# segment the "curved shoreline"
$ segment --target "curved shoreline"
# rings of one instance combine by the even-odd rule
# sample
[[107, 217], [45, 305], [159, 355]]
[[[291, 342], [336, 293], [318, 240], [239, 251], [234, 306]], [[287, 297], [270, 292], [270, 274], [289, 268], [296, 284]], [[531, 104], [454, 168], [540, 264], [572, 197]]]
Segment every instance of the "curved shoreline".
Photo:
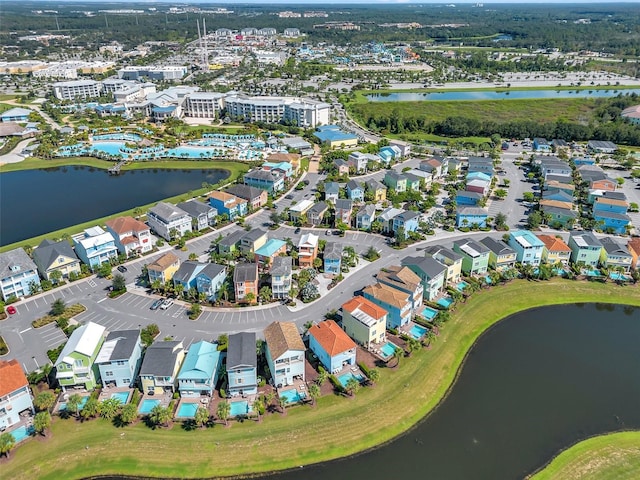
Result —
[[[29, 442], [17, 449], [3, 469], [37, 478], [84, 478], [107, 475], [197, 478], [264, 474], [356, 455], [389, 442], [412, 428], [434, 410], [454, 384], [466, 356], [480, 336], [493, 325], [519, 311], [540, 306], [581, 302], [603, 302], [640, 306], [640, 289], [557, 279], [550, 282], [518, 281], [477, 293], [454, 313], [431, 350], [422, 350], [403, 362], [399, 369], [383, 369], [381, 379], [375, 387], [363, 390], [356, 398], [347, 400], [333, 396], [322, 397], [315, 408], [297, 407], [282, 417], [278, 414], [265, 417], [259, 425], [234, 423], [231, 428], [217, 427], [199, 432], [186, 432], [176, 425], [172, 430], [152, 431], [142, 424], [117, 430], [106, 421], [95, 420], [85, 427], [80, 422], [58, 420], [54, 422], [52, 438], [45, 442]], [[61, 457], [52, 470], [43, 471], [42, 458], [51, 458], [55, 453]], [[407, 406], [401, 413], [398, 405]], [[308, 435], [310, 425], [315, 434]], [[342, 433], [337, 439], [336, 428]]]

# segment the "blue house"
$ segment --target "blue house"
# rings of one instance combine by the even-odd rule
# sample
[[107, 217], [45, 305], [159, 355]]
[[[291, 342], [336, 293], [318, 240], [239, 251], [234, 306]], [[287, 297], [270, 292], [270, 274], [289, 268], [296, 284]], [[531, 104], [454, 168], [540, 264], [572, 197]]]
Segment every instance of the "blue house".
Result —
[[27, 122], [32, 111], [33, 110], [18, 107], [12, 108], [0, 114], [0, 122], [12, 122], [23, 123]]
[[371, 228], [371, 224], [375, 219], [375, 215], [376, 211], [375, 206], [371, 204], [367, 204], [362, 207], [356, 214], [355, 219], [355, 228], [358, 229], [367, 230]]
[[573, 202], [573, 196], [565, 191], [557, 188], [550, 188], [547, 190], [543, 190], [542, 196], [544, 200], [552, 200], [571, 203]]
[[340, 187], [339, 183], [335, 182], [324, 182], [324, 200], [334, 202], [339, 199]]
[[355, 181], [351, 180], [346, 184], [346, 189], [348, 198], [355, 202], [364, 202], [364, 188]]
[[142, 346], [140, 330], [121, 330], [110, 332], [102, 345], [94, 363], [98, 366], [103, 387], [111, 386], [116, 387], [125, 387], [129, 388], [134, 386], [136, 381], [141, 362], [142, 352]]
[[214, 191], [209, 194], [209, 202], [212, 207], [215, 208], [220, 215], [226, 215], [229, 220], [233, 221], [238, 217], [244, 217], [248, 212], [248, 203], [247, 201], [229, 193], [220, 191]]
[[346, 367], [352, 366], [356, 364], [356, 343], [332, 320], [327, 320], [312, 326], [308, 331], [309, 339], [309, 348], [318, 358], [320, 362], [327, 371], [333, 374], [340, 372]]
[[211, 397], [215, 388], [218, 378], [221, 356], [217, 344], [204, 341], [200, 341], [191, 345], [185, 357], [179, 373], [177, 377], [178, 383], [178, 387], [181, 397], [197, 397], [204, 395]]
[[473, 180], [481, 180], [486, 182], [490, 182], [492, 177], [490, 174], [483, 172], [477, 171], [473, 171], [475, 172], [471, 172], [466, 175], [466, 181], [469, 182]]
[[573, 163], [576, 167], [584, 165], [595, 165], [595, 158], [586, 156], [588, 157], [584, 157], [572, 158]]
[[228, 378], [228, 387], [227, 394], [233, 397], [241, 395], [242, 396], [257, 394], [257, 365], [256, 336], [255, 332], [241, 332], [235, 334], [229, 335], [228, 341], [226, 370]]
[[410, 232], [415, 232], [419, 225], [419, 213], [414, 211], [404, 211], [393, 218], [392, 229], [395, 234], [399, 228], [403, 228], [406, 234]]
[[535, 151], [544, 152], [551, 152], [552, 148], [548, 141], [544, 138], [534, 138], [533, 143], [533, 148]]
[[341, 271], [341, 262], [342, 258], [343, 248], [342, 244], [335, 242], [327, 242], [324, 251], [323, 255], [324, 265], [324, 273], [338, 275]]
[[458, 228], [463, 227], [473, 227], [482, 228], [486, 227], [486, 223], [488, 216], [488, 212], [485, 208], [466, 206], [458, 206], [456, 212], [456, 224]]
[[399, 160], [402, 156], [402, 152], [399, 147], [392, 145], [382, 147], [378, 153], [383, 162], [383, 163], [387, 164], [395, 160]]
[[535, 235], [532, 232], [525, 230], [516, 231], [510, 232], [509, 237], [508, 244], [516, 253], [516, 260], [520, 263], [536, 266], [540, 265], [545, 244]]
[[37, 270], [37, 266], [21, 247], [0, 254], [0, 290], [3, 301], [13, 297], [19, 298], [30, 294], [30, 284], [40, 286], [40, 281]]
[[627, 232], [627, 227], [631, 222], [629, 215], [608, 211], [599, 210], [593, 212], [594, 220], [597, 222], [599, 227], [606, 231], [618, 234], [623, 234]]
[[271, 193], [277, 192], [283, 190], [285, 186], [285, 175], [278, 170], [264, 170], [253, 170], [244, 175], [243, 179], [245, 184], [251, 186], [265, 190]]
[[174, 285], [181, 284], [185, 293], [192, 288], [196, 289], [198, 293], [202, 293], [206, 295], [208, 299], [216, 300], [227, 274], [226, 266], [210, 263], [204, 263], [193, 261], [184, 261], [172, 277]]
[[104, 231], [100, 226], [95, 226], [84, 230], [83, 233], [73, 237], [74, 244], [76, 255], [93, 270], [102, 264], [118, 258], [118, 249], [115, 242], [115, 239], [111, 233]]
[[413, 305], [409, 294], [384, 284], [378, 283], [365, 287], [362, 291], [363, 296], [388, 312], [387, 319], [387, 328], [397, 329], [402, 326], [407, 325], [411, 318]]
[[477, 192], [459, 190], [456, 195], [456, 201], [457, 205], [473, 206], [477, 205], [483, 199], [483, 195], [481, 193]]

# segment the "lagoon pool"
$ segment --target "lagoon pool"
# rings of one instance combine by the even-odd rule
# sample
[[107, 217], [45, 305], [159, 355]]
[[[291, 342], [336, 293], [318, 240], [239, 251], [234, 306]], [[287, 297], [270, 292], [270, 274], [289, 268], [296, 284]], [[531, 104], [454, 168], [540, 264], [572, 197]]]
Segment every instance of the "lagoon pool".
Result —
[[348, 372], [344, 374], [339, 376], [338, 379], [341, 385], [346, 388], [347, 384], [348, 381], [352, 378], [356, 379], [358, 382], [362, 382], [365, 378], [363, 375], [359, 374], [355, 374], [352, 372]]
[[384, 359], [388, 359], [388, 358], [392, 357], [395, 351], [398, 347], [394, 345], [394, 344], [390, 342], [385, 342], [380, 349], [382, 355]]
[[179, 408], [176, 416], [182, 418], [194, 418], [199, 405], [196, 403], [182, 403]]
[[123, 154], [123, 156], [127, 156], [122, 152], [125, 148], [125, 144], [121, 142], [95, 142], [86, 148], [88, 152], [92, 151], [92, 150], [104, 152], [114, 156], [116, 155]]
[[437, 316], [438, 312], [439, 311], [435, 309], [427, 306], [425, 306], [420, 315], [428, 320], [431, 320]]
[[115, 399], [116, 399], [123, 405], [127, 403], [129, 396], [129, 392], [115, 392], [111, 394], [110, 398]]
[[289, 389], [291, 390], [282, 391], [277, 394], [282, 398], [285, 398], [288, 404], [291, 403], [298, 403], [302, 401], [306, 398], [306, 394], [299, 392], [295, 389]]
[[144, 400], [143, 400], [139, 407], [138, 412], [141, 414], [148, 414], [152, 411], [155, 406], [160, 405], [161, 401], [157, 399], [146, 399]]
[[230, 403], [230, 415], [232, 416], [247, 415], [251, 410], [250, 405], [249, 407], [248, 401], [238, 401]]
[[450, 297], [444, 297], [440, 299], [435, 303], [445, 308], [449, 308], [454, 302], [454, 300]]
[[409, 330], [409, 335], [415, 339], [417, 340], [421, 338], [425, 335], [428, 330], [428, 329], [420, 325], [416, 324]]

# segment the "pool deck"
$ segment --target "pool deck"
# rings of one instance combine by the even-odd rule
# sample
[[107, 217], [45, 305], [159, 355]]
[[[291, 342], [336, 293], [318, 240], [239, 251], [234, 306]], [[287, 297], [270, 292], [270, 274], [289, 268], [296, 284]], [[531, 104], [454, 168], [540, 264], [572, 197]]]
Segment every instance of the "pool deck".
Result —
[[144, 394], [141, 399], [139, 404], [136, 406], [139, 408], [145, 400], [159, 400], [162, 407], [168, 407], [174, 395], [170, 392], [166, 392], [159, 395], [152, 395]]
[[1, 433], [10, 433], [16, 430], [21, 427], [29, 427], [33, 426], [33, 413], [24, 411], [20, 414], [18, 423], [13, 424]]
[[89, 397], [92, 393], [83, 388], [69, 388], [60, 394], [54, 407], [54, 413], [58, 413], [65, 412], [65, 410], [60, 410], [60, 405], [66, 402], [71, 395], [77, 394], [83, 397]]
[[[283, 392], [291, 391], [296, 390], [300, 394], [304, 395], [306, 399], [303, 399], [303, 403], [308, 400], [308, 387], [307, 382], [300, 379], [295, 379], [292, 385], [288, 385], [283, 387], [276, 390], [279, 398]], [[286, 407], [296, 405], [296, 403], [289, 403]]]
[[412, 321], [409, 321], [406, 325], [402, 326], [398, 331], [399, 334], [405, 334], [412, 338], [414, 338], [411, 334], [410, 332], [414, 325], [418, 325], [419, 327], [427, 329], [427, 327], [425, 327]]

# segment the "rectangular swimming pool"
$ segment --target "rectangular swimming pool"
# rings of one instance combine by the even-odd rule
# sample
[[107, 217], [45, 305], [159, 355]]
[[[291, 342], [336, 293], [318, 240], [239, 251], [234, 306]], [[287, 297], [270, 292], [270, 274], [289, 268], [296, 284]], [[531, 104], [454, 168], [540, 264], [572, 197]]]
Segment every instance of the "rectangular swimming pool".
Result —
[[452, 298], [450, 297], [444, 297], [440, 299], [435, 303], [445, 308], [449, 308], [454, 302]]
[[347, 387], [347, 382], [352, 378], [356, 379], [358, 382], [362, 382], [364, 380], [364, 376], [360, 374], [355, 374], [352, 372], [348, 372], [344, 374], [339, 376], [338, 379], [340, 383], [343, 387]]
[[456, 288], [458, 291], [462, 292], [467, 288], [469, 284], [465, 281], [461, 281], [457, 283]]
[[198, 403], [182, 403], [179, 408], [176, 416], [182, 418], [194, 418], [198, 407]]
[[432, 320], [438, 313], [439, 312], [435, 309], [427, 306], [422, 310], [421, 315], [422, 316], [428, 320]]
[[278, 393], [280, 397], [285, 398], [288, 404], [293, 403], [298, 403], [302, 401], [306, 398], [306, 394], [299, 392], [295, 389], [289, 389], [291, 390], [282, 391]]
[[231, 406], [230, 413], [231, 416], [247, 415], [251, 410], [247, 401], [237, 401], [235, 402], [231, 402], [230, 405]]
[[110, 398], [115, 399], [116, 399], [123, 405], [127, 403], [129, 396], [129, 392], [115, 392], [111, 394]]
[[386, 359], [391, 357], [394, 353], [397, 348], [395, 345], [390, 342], [386, 342], [386, 343], [382, 345], [380, 349], [382, 357]]
[[410, 336], [417, 340], [418, 339], [422, 338], [422, 337], [428, 330], [427, 328], [417, 324], [416, 324], [410, 329], [409, 334]]
[[[83, 396], [80, 401], [79, 404], [78, 411], [82, 410], [89, 398], [88, 396]], [[59, 405], [59, 411], [66, 411], [67, 407], [67, 403], [62, 401]]]
[[24, 440], [34, 434], [35, 430], [33, 426], [21, 426], [16, 429], [10, 432], [14, 438], [16, 443], [18, 443]]
[[160, 400], [154, 399], [147, 399], [143, 400], [138, 410], [139, 414], [149, 414], [155, 406], [159, 405], [161, 403]]

